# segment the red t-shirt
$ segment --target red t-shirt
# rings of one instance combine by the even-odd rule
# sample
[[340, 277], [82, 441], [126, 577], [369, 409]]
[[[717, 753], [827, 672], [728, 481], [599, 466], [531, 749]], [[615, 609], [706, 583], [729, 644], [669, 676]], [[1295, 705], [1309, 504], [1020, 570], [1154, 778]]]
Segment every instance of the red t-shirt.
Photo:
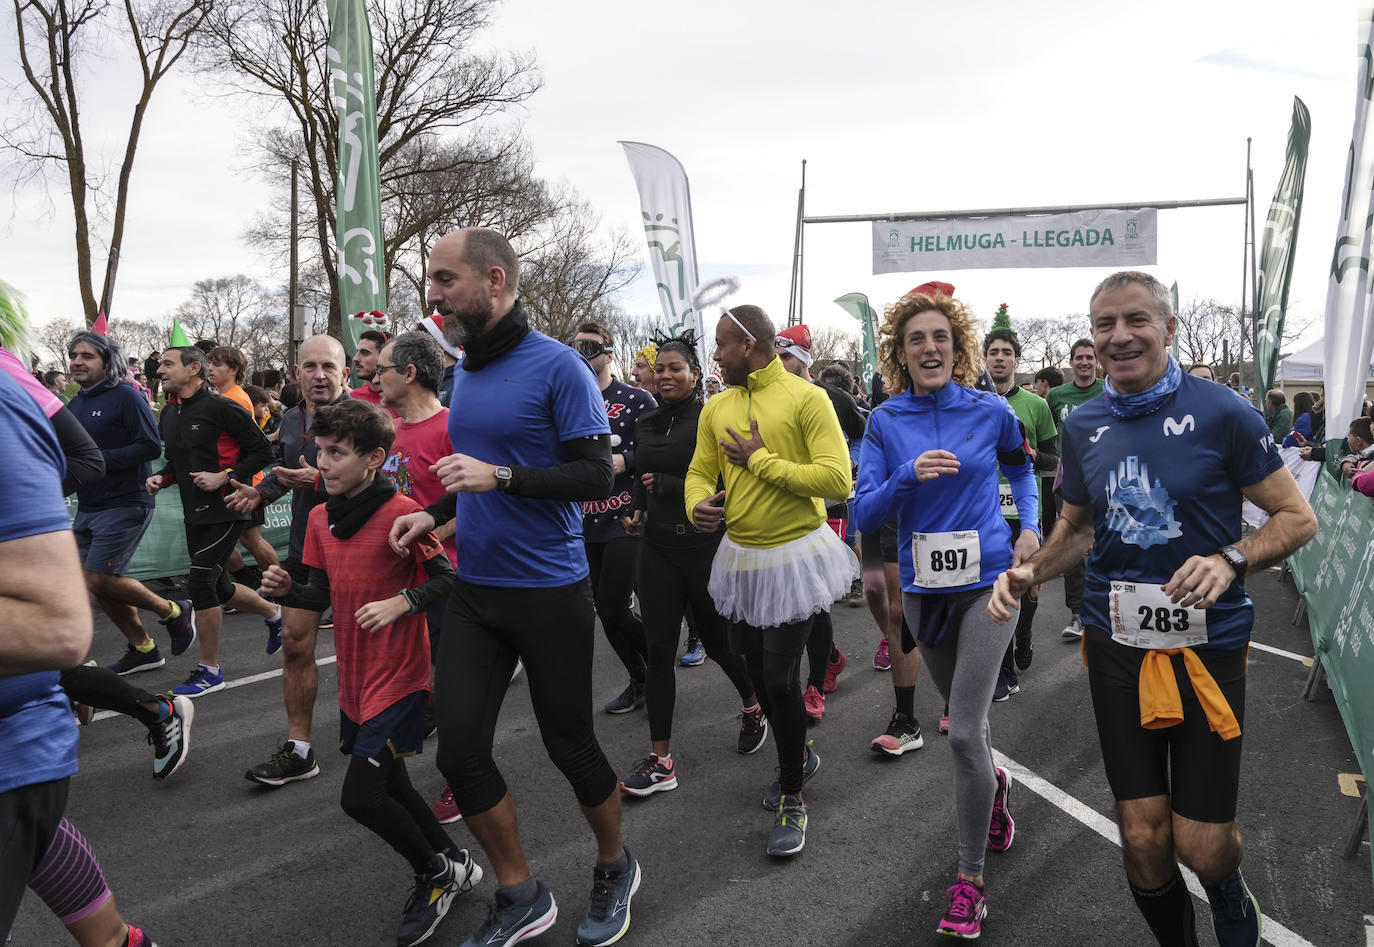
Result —
[[429, 580], [422, 563], [440, 553], [441, 547], [432, 535], [413, 545], [411, 557], [399, 558], [390, 548], [386, 539], [395, 517], [420, 509], [414, 501], [398, 494], [383, 504], [355, 535], [347, 540], [337, 539], [330, 530], [324, 503], [310, 511], [303, 555], [305, 565], [325, 571], [329, 579], [338, 673], [338, 702], [341, 710], [354, 722], [365, 723], [405, 696], [429, 689], [430, 651], [425, 614], [405, 615], [389, 626], [375, 632], [363, 631], [354, 616], [362, 605], [392, 597], [405, 588], [417, 587]]
[[[449, 408], [442, 408], [437, 414], [423, 421], [411, 423], [396, 419], [396, 438], [390, 453], [382, 466], [382, 471], [390, 476], [399, 493], [415, 500], [422, 506], [428, 506], [445, 496], [445, 488], [429, 468], [439, 460], [454, 453], [448, 433]], [[444, 541], [445, 550], [456, 569], [456, 538]]]
[[364, 384], [350, 391], [350, 397], [370, 403], [383, 408], [396, 420], [399, 416], [389, 407], [383, 404], [380, 392], [373, 391], [368, 383]]

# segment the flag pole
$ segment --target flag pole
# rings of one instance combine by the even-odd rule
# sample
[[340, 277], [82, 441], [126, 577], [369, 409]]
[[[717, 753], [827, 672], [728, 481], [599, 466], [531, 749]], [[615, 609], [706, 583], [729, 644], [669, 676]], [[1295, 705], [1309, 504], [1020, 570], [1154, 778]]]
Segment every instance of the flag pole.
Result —
[[802, 159], [802, 175], [798, 198], [798, 207], [794, 238], [794, 252], [788, 312], [788, 325], [793, 326], [802, 323], [802, 304], [804, 235], [805, 199], [805, 179], [806, 159]]

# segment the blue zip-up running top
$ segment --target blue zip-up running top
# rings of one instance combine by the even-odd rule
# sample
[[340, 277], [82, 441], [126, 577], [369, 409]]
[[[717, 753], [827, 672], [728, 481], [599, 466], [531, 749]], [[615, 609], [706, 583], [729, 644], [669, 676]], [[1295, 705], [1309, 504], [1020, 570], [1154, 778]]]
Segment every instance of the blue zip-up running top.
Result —
[[[1010, 484], [1022, 525], [1038, 522], [1038, 485], [1017, 417], [1004, 399], [994, 393], [971, 390], [951, 382], [931, 395], [915, 396], [909, 390], [889, 398], [872, 411], [860, 456], [854, 517], [861, 532], [876, 531], [895, 514], [898, 523], [900, 576], [903, 590], [916, 593], [933, 591], [916, 585], [912, 556], [914, 534], [977, 530], [982, 570], [978, 581], [937, 591], [954, 592], [987, 587], [1012, 564], [1011, 531], [999, 509], [998, 466]], [[954, 454], [960, 463], [959, 474], [918, 483], [912, 462], [924, 452], [938, 448]]]

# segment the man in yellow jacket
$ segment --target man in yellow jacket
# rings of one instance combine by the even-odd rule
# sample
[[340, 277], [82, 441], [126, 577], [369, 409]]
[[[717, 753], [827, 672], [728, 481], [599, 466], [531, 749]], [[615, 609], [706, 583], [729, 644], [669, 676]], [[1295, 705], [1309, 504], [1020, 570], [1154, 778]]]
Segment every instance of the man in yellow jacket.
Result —
[[770, 855], [791, 857], [804, 846], [807, 813], [800, 790], [819, 767], [819, 755], [805, 746], [806, 721], [798, 672], [814, 616], [844, 594], [860, 572], [854, 555], [825, 523], [824, 500], [843, 501], [851, 491], [850, 463], [843, 433], [825, 391], [785, 371], [774, 350], [775, 328], [761, 308], [744, 304], [725, 311], [715, 329], [715, 357], [728, 388], [708, 402], [699, 419], [697, 444], [685, 483], [685, 504], [696, 528], [706, 532], [728, 527], [713, 564], [709, 588], [717, 608], [729, 623], [731, 648], [743, 656], [774, 736], [779, 760], [779, 779], [764, 793], [764, 806], [776, 813], [767, 848]]

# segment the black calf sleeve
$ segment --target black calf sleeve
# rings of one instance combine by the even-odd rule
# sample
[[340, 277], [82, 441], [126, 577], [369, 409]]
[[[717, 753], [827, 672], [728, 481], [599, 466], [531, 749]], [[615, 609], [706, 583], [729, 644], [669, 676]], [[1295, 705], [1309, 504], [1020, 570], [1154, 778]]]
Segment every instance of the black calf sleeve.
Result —
[[1181, 874], [1176, 871], [1173, 877], [1162, 887], [1152, 890], [1142, 890], [1131, 884], [1130, 890], [1140, 911], [1161, 947], [1197, 947], [1198, 943], [1196, 934], [1194, 910], [1190, 893]]

